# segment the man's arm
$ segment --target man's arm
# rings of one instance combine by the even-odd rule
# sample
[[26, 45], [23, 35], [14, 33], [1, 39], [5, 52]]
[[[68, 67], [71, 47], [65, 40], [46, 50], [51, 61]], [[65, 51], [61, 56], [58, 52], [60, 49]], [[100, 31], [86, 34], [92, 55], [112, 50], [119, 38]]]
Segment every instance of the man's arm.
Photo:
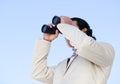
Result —
[[77, 48], [77, 52], [76, 53], [80, 56], [81, 56], [90, 61], [100, 66], [103, 66], [104, 67], [112, 64], [114, 56], [114, 51], [111, 45], [110, 45], [106, 43], [99, 43], [97, 42], [92, 38], [88, 36], [77, 28], [77, 27], [67, 24], [63, 23], [59, 24], [57, 26], [59, 30], [65, 37], [65, 38], [69, 39], [71, 44], [75, 47], [76, 50]]
[[54, 68], [51, 68], [47, 66], [47, 57], [49, 52], [50, 46], [51, 43], [45, 40], [37, 40], [35, 47], [34, 54], [32, 61], [32, 68], [31, 73], [32, 71], [32, 77], [37, 80], [42, 82], [46, 82], [47, 83], [52, 84], [54, 72]]

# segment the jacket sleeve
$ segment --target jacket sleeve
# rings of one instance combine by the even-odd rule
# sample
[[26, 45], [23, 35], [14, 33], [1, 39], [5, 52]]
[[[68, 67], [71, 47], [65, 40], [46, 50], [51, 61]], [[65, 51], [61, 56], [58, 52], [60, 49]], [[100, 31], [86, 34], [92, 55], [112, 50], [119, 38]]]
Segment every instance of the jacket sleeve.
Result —
[[47, 64], [47, 57], [49, 52], [50, 46], [50, 42], [43, 40], [39, 40], [41, 39], [37, 40], [35, 47], [34, 54], [32, 61], [32, 66], [31, 73], [33, 78], [39, 81], [47, 83], [52, 84], [54, 72], [54, 68], [52, 67], [48, 67]]
[[97, 65], [104, 67], [105, 67], [112, 64], [114, 57], [114, 50], [112, 46], [106, 43], [104, 43], [96, 42], [93, 38], [88, 36], [83, 32], [81, 31], [76, 27], [68, 24], [61, 23], [57, 25], [57, 26], [59, 30], [64, 36], [66, 38], [70, 40], [71, 45], [73, 45], [75, 49], [77, 49], [76, 53], [80, 56], [92, 62]]

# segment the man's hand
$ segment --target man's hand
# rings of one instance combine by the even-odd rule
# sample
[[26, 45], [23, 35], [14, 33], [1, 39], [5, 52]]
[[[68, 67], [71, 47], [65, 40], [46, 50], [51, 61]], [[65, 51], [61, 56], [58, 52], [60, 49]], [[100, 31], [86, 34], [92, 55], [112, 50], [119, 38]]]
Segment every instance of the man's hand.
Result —
[[[43, 39], [47, 41], [51, 42], [58, 37], [59, 33], [59, 32], [60, 31], [56, 30], [55, 34], [52, 34], [44, 33]], [[52, 24], [49, 24], [50, 28], [54, 27], [56, 25]]]
[[67, 16], [62, 16], [60, 17], [61, 19], [61, 23], [71, 24], [72, 26], [72, 20]]

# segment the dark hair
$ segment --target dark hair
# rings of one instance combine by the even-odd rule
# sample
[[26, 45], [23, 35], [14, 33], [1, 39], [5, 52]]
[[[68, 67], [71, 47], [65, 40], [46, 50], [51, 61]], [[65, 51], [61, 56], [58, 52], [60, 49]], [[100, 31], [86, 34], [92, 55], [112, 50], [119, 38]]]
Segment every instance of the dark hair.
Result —
[[91, 28], [90, 30], [90, 27], [88, 23], [84, 20], [80, 18], [76, 17], [72, 18], [71, 19], [71, 20], [76, 21], [77, 21], [77, 25], [78, 25], [80, 30], [85, 29], [83, 28], [87, 28], [87, 30], [86, 34], [96, 40], [96, 38], [91, 34], [93, 33]]

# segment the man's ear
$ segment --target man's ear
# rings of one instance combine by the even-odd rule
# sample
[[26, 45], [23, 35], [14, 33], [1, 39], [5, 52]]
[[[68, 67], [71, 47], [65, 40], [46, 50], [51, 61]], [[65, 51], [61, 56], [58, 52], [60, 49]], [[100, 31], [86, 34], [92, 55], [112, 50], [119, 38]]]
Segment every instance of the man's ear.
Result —
[[80, 30], [86, 33], [88, 29], [86, 28], [82, 28], [84, 29]]

